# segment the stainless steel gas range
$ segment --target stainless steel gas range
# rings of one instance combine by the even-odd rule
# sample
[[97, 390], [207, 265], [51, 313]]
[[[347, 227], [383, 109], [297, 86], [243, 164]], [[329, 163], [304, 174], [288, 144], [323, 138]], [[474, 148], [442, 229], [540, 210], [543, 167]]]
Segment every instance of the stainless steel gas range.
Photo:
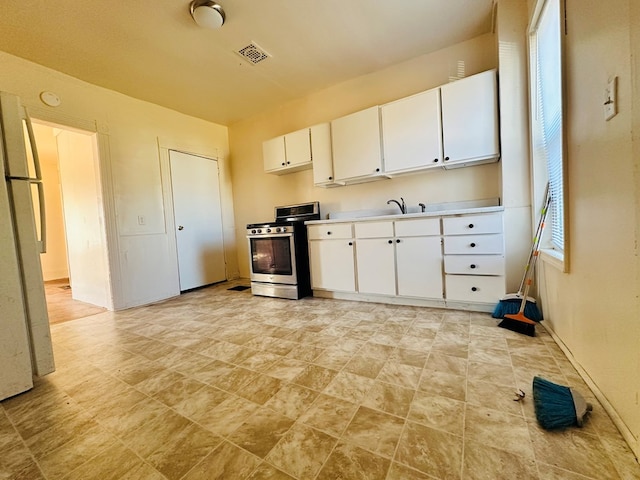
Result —
[[307, 232], [305, 221], [320, 219], [319, 202], [314, 202], [301, 204], [275, 207], [275, 220], [271, 222], [251, 224], [247, 224], [247, 238], [249, 243], [251, 288], [254, 295], [293, 299], [298, 299], [311, 294]]

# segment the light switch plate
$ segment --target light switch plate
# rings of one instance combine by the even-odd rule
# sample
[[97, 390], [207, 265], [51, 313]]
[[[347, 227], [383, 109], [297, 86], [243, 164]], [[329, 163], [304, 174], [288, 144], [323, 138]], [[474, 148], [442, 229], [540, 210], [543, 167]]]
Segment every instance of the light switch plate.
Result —
[[613, 76], [610, 80], [607, 85], [605, 92], [605, 97], [604, 110], [605, 120], [607, 121], [614, 117], [617, 113], [617, 76]]

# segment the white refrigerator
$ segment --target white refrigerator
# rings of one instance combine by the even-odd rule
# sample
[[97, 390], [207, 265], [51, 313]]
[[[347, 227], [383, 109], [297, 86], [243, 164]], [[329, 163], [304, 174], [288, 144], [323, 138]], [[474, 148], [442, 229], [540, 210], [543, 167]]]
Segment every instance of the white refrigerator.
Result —
[[18, 97], [0, 91], [0, 172], [2, 176], [0, 183], [0, 401], [33, 388], [33, 376], [42, 376], [55, 371], [53, 353], [40, 258], [45, 249], [46, 231], [45, 227], [44, 194], [35, 142], [29, 118]]

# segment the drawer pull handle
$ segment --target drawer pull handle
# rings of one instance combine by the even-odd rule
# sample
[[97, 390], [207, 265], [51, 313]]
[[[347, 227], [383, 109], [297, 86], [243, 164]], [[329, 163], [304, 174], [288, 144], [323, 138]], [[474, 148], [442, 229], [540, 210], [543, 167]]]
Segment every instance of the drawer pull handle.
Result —
[[433, 161], [434, 163], [438, 163], [439, 161], [438, 157], [437, 159], [436, 157]]
[[285, 163], [283, 162], [280, 164], [283, 166], [285, 166]]
[[334, 177], [330, 176], [329, 175], [328, 180], [333, 180], [333, 178]]
[[391, 244], [394, 242], [392, 240], [388, 240], [388, 243]]
[[472, 229], [473, 227], [474, 229], [474, 223], [473, 225], [472, 223], [468, 225], [468, 228]]
[[327, 235], [331, 235], [333, 233], [331, 231], [327, 231]]
[[471, 264], [470, 267], [471, 269], [475, 269], [476, 267], [476, 265], [475, 264]]
[[349, 242], [348, 244], [349, 246], [353, 246], [353, 242]]
[[475, 292], [479, 289], [477, 287], [473, 287], [470, 289], [474, 292]]
[[476, 247], [476, 243], [471, 243], [470, 246], [472, 248]]
[[400, 243], [401, 242], [400, 239], [396, 239], [396, 243]]

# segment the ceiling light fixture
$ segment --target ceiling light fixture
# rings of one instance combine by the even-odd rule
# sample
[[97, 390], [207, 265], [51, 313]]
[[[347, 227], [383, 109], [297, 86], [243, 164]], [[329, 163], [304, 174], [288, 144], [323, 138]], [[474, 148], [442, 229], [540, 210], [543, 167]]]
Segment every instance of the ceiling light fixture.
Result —
[[221, 6], [214, 2], [209, 0], [193, 0], [190, 4], [190, 13], [194, 20], [199, 26], [210, 29], [218, 29], [225, 23], [225, 14]]

